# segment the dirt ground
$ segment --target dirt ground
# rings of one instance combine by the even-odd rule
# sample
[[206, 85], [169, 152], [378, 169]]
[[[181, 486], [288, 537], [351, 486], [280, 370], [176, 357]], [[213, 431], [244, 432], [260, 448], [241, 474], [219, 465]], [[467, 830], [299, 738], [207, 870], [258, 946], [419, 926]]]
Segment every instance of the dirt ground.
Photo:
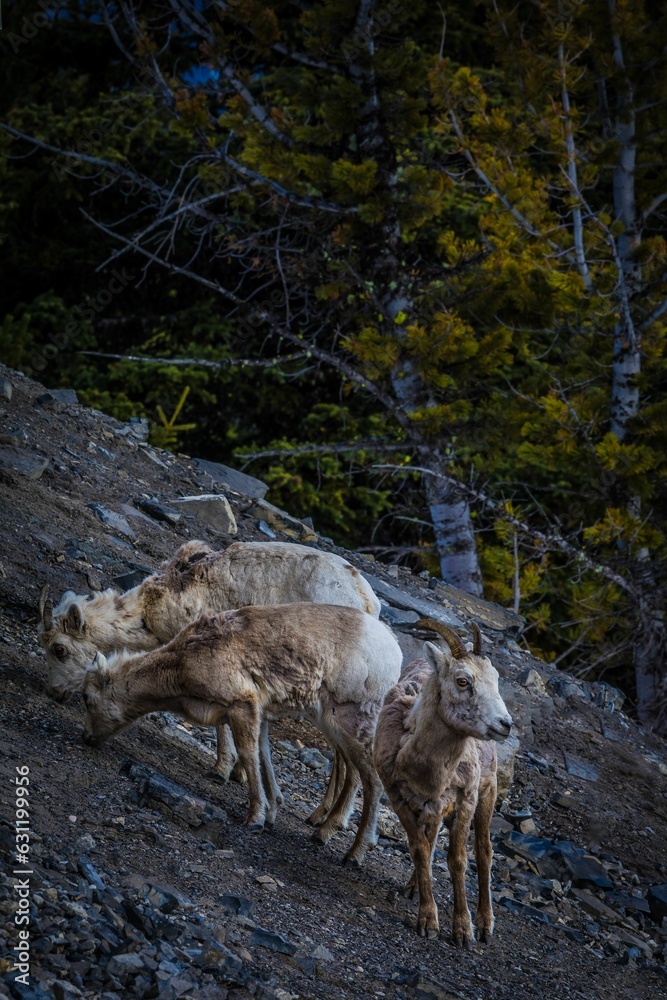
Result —
[[[185, 521], [175, 527], [129, 516], [135, 539], [107, 528], [86, 505], [97, 501], [114, 510], [143, 494], [164, 501], [182, 494], [222, 491], [186, 460], [153, 453], [114, 433], [121, 425], [84, 409], [36, 402], [42, 388], [0, 367], [14, 388], [3, 417], [7, 436], [24, 430], [23, 449], [50, 462], [37, 480], [0, 466], [0, 722], [0, 815], [13, 824], [13, 781], [18, 765], [30, 768], [30, 824], [33, 839], [47, 855], [76, 858], [82, 835], [93, 835], [90, 859], [107, 884], [132, 894], [147, 880], [176, 888], [240, 959], [253, 978], [278, 998], [454, 997], [485, 1000], [527, 997], [647, 999], [667, 994], [667, 929], [622, 903], [622, 897], [645, 897], [650, 886], [667, 882], [667, 761], [664, 744], [621, 714], [554, 686], [554, 672], [499, 635], [494, 656], [522, 744], [504, 817], [495, 817], [494, 889], [496, 929], [492, 945], [461, 954], [450, 942], [451, 894], [442, 840], [434, 871], [442, 934], [437, 940], [421, 940], [414, 931], [415, 906], [401, 895], [412, 868], [403, 841], [382, 837], [360, 871], [340, 867], [352, 833], [338, 833], [325, 849], [314, 846], [304, 819], [323, 793], [324, 772], [310, 769], [299, 758], [299, 746], [328, 749], [317, 733], [298, 720], [271, 728], [277, 776], [286, 796], [274, 831], [251, 835], [243, 825], [246, 789], [234, 783], [224, 787], [209, 778], [210, 756], [167, 732], [156, 717], [144, 719], [97, 750], [81, 744], [83, 706], [79, 697], [66, 705], [54, 705], [44, 694], [45, 660], [36, 635], [36, 596], [46, 580], [58, 596], [68, 586], [80, 593], [109, 585], [112, 578], [140, 567], [152, 568], [189, 536], [223, 543], [212, 531]], [[538, 896], [531, 867], [502, 852], [510, 825], [506, 816], [517, 809], [529, 809], [541, 837], [574, 842], [606, 866], [614, 890], [590, 892], [608, 903], [619, 919], [597, 916], [559, 879], [551, 895]], [[136, 803], [132, 780], [120, 772], [126, 758], [150, 766], [227, 813], [215, 833], [194, 830], [154, 803]], [[331, 954], [311, 966], [249, 942], [255, 925], [287, 937], [305, 954], [322, 946]], [[244, 497], [226, 491], [238, 518], [241, 539], [262, 538]], [[229, 913], [220, 898], [231, 893], [252, 902], [251, 919]], [[472, 853], [468, 879], [471, 907], [476, 895]], [[82, 987], [79, 995], [95, 997], [102, 994]], [[532, 667], [538, 681], [524, 680]]]

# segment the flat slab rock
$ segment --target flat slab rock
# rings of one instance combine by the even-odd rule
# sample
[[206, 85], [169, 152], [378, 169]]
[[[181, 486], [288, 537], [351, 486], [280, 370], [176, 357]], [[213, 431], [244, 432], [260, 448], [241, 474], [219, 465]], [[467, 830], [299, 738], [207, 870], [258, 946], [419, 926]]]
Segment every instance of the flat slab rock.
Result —
[[523, 618], [508, 610], [449, 586], [438, 585], [435, 592], [447, 602], [431, 601], [411, 595], [374, 575], [361, 571], [378, 596], [389, 602], [394, 607], [403, 610], [417, 612], [420, 616], [431, 617], [438, 621], [453, 627], [461, 627], [469, 620], [475, 618], [481, 625], [493, 630], [515, 636], [520, 634], [525, 623]]
[[194, 457], [193, 461], [200, 472], [210, 475], [215, 482], [226, 485], [232, 490], [254, 499], [262, 499], [268, 491], [268, 485], [255, 477], [231, 468], [223, 464]]
[[15, 447], [10, 446], [8, 447], [0, 447], [0, 466], [20, 473], [30, 479], [34, 480], [39, 479], [49, 464], [47, 458], [41, 457]]

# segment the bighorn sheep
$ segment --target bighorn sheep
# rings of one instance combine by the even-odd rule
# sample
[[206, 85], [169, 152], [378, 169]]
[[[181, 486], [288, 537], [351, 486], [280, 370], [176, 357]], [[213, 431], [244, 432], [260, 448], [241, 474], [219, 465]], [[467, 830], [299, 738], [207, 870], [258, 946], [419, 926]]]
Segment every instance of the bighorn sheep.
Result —
[[[107, 654], [117, 650], [144, 651], [154, 649], [174, 638], [180, 630], [206, 612], [219, 612], [253, 604], [266, 605], [305, 601], [355, 607], [377, 618], [380, 612], [379, 600], [357, 569], [340, 556], [291, 543], [234, 543], [221, 553], [213, 550], [203, 541], [186, 542], [160, 570], [123, 595], [111, 588], [89, 598], [67, 591], [54, 611], [44, 589], [40, 598], [41, 640], [47, 655], [48, 670], [47, 693], [57, 701], [64, 701], [81, 687], [86, 667], [97, 651]], [[236, 755], [227, 727], [222, 723], [217, 727], [218, 751], [215, 773], [227, 781], [232, 771]], [[315, 825], [323, 819], [333, 799], [334, 791], [343, 779], [340, 759], [336, 756], [329, 791], [309, 820]], [[269, 778], [275, 785], [265, 729], [261, 742], [269, 769]]]
[[384, 696], [399, 677], [402, 653], [390, 630], [378, 620], [355, 609], [324, 604], [298, 603], [268, 607], [254, 606], [198, 618], [161, 649], [146, 653], [117, 653], [107, 661], [99, 653], [83, 684], [83, 695], [87, 710], [83, 741], [95, 745], [146, 713], [171, 710], [198, 724], [217, 725], [221, 720], [228, 721], [248, 778], [249, 806], [246, 823], [257, 830], [274, 821], [277, 803], [262, 771], [259, 746], [261, 719], [283, 716], [305, 717], [318, 727], [346, 761], [345, 784], [328, 816], [313, 836], [323, 844], [347, 821], [356, 788], [356, 771], [360, 775], [364, 793], [362, 815], [357, 834], [345, 860], [360, 863], [375, 837], [381, 785], [372, 763], [373, 734]]
[[496, 752], [492, 742], [507, 738], [513, 722], [498, 691], [498, 673], [482, 650], [481, 634], [475, 622], [471, 623], [475, 641], [469, 653], [456, 633], [440, 623], [425, 619], [416, 624], [438, 632], [447, 642], [444, 652], [428, 641], [424, 645], [425, 659], [413, 662], [403, 674], [398, 684], [389, 691], [379, 718], [374, 745], [374, 762], [389, 798], [407, 834], [414, 870], [406, 889], [407, 898], [419, 891], [418, 934], [434, 938], [439, 933], [438, 914], [431, 887], [432, 855], [442, 821], [449, 829], [448, 863], [454, 892], [453, 939], [458, 946], [472, 947], [473, 933], [465, 892], [466, 845], [473, 817], [478, 881], [477, 938], [488, 944], [495, 926], [490, 893], [491, 842], [489, 828], [496, 797]]

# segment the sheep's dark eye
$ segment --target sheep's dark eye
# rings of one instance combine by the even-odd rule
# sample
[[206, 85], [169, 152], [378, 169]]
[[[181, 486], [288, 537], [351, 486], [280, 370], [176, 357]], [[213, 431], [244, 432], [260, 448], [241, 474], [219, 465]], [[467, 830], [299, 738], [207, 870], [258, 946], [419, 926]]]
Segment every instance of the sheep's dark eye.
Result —
[[457, 679], [457, 684], [461, 689], [468, 687], [470, 682], [465, 678], [461, 677]]
[[66, 647], [60, 644], [54, 644], [50, 649], [51, 654], [55, 657], [60, 660], [64, 659], [67, 654], [67, 650]]

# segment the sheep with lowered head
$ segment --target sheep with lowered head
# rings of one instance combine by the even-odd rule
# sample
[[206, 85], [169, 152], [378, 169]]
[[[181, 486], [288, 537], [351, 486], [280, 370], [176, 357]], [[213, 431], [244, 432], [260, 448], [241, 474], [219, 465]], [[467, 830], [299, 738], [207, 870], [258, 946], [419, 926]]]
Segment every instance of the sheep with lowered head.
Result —
[[481, 632], [475, 622], [471, 623], [474, 637], [472, 651], [468, 651], [457, 634], [439, 622], [424, 619], [416, 624], [440, 633], [447, 645], [443, 651], [429, 641], [424, 644], [424, 659], [413, 662], [386, 696], [375, 735], [374, 762], [389, 798], [407, 834], [414, 870], [405, 892], [408, 898], [419, 891], [418, 934], [434, 938], [439, 932], [438, 914], [431, 886], [432, 855], [442, 822], [449, 828], [448, 862], [454, 893], [453, 940], [460, 948], [472, 946], [473, 934], [464, 881], [467, 862], [466, 845], [471, 825], [474, 821], [478, 883], [477, 938], [487, 944], [493, 933], [494, 921], [490, 891], [491, 846], [490, 822], [496, 798], [496, 756], [494, 742], [507, 738], [513, 722], [498, 691], [498, 673], [482, 650]]
[[145, 714], [156, 711], [172, 711], [197, 724], [216, 725], [223, 721], [229, 724], [248, 779], [249, 807], [246, 822], [254, 830], [273, 823], [277, 805], [262, 770], [259, 747], [262, 718], [303, 717], [316, 725], [346, 761], [345, 783], [327, 818], [313, 836], [324, 844], [346, 819], [354, 797], [357, 771], [363, 787], [363, 809], [356, 837], [344, 860], [359, 863], [375, 839], [381, 785], [372, 762], [373, 733], [385, 694], [399, 677], [402, 654], [397, 642], [386, 625], [356, 609], [323, 604], [297, 603], [269, 607], [253, 606], [198, 618], [161, 649], [145, 653], [117, 653], [107, 662], [99, 653], [84, 681], [83, 695], [87, 710], [83, 739], [94, 746]]
[[[40, 637], [46, 652], [48, 668], [47, 693], [57, 701], [65, 701], [82, 686], [86, 667], [98, 651], [107, 654], [118, 650], [143, 651], [154, 649], [173, 639], [179, 630], [206, 612], [218, 612], [252, 604], [265, 605], [305, 601], [353, 607], [379, 618], [380, 604], [374, 592], [355, 567], [340, 556], [292, 543], [234, 543], [222, 552], [212, 550], [205, 542], [193, 540], [182, 545], [170, 560], [138, 586], [122, 594], [111, 589], [88, 596], [67, 592], [54, 610], [44, 588], [40, 600]], [[236, 756], [228, 728], [222, 723], [217, 727], [218, 755], [214, 773], [226, 781], [232, 772]], [[323, 802], [309, 818], [313, 825], [321, 822], [344, 778], [339, 756], [335, 757], [331, 783]], [[264, 726], [262, 744], [268, 779], [274, 786], [273, 793], [280, 796], [271, 765], [267, 731]]]

